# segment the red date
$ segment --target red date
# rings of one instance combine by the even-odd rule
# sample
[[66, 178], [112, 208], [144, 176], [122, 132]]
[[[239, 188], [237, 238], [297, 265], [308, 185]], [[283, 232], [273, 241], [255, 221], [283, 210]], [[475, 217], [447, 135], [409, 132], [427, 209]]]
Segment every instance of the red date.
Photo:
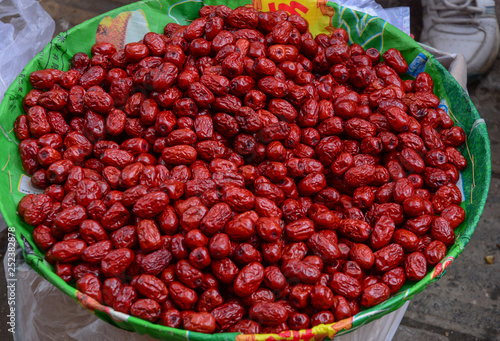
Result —
[[388, 46], [385, 52], [349, 43], [348, 32], [341, 28], [313, 37], [306, 20], [281, 8], [273, 12], [260, 12], [248, 6], [234, 9], [223, 5], [201, 7], [198, 18], [186, 25], [168, 23], [161, 34], [149, 31], [140, 42], [129, 42], [122, 49], [104, 41], [93, 45], [89, 55], [79, 52], [72, 57], [69, 71], [49, 69], [32, 72], [28, 78], [33, 88], [22, 101], [23, 113], [13, 122], [23, 169], [42, 194], [24, 196], [17, 207], [20, 219], [33, 227], [33, 241], [61, 278], [92, 298], [119, 311], [155, 323], [196, 332], [276, 333], [303, 329], [352, 317], [363, 307], [375, 306], [399, 291], [406, 281], [419, 281], [446, 256], [447, 248], [455, 244], [455, 231], [466, 219], [466, 211], [460, 207], [463, 195], [456, 184], [468, 161], [460, 152], [467, 135], [440, 109], [431, 75], [423, 72], [412, 79], [402, 52]]

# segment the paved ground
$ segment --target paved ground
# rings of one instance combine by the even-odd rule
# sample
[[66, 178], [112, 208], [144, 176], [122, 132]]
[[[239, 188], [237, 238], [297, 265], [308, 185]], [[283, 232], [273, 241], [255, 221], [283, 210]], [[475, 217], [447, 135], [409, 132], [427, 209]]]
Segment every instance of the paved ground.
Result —
[[[442, 341], [500, 340], [500, 171], [500, 58], [488, 75], [474, 84], [469, 85], [469, 93], [478, 110], [487, 123], [491, 142], [493, 171], [490, 192], [483, 216], [470, 242], [463, 253], [448, 269], [446, 275], [413, 299], [393, 340], [412, 341], [418, 340]], [[130, 2], [125, 0], [93, 0], [89, 1], [67, 0], [52, 1], [48, 0], [39, 1], [57, 22], [56, 30], [60, 32], [96, 15]], [[12, 340], [12, 336], [7, 331], [7, 319], [8, 309], [5, 289], [0, 289], [0, 340]], [[418, 38], [420, 8], [417, 1], [397, 1], [387, 0], [379, 2], [385, 6], [410, 5], [412, 10], [412, 31]], [[0, 235], [0, 256], [2, 259], [6, 249], [6, 232]], [[5, 280], [3, 274], [3, 264], [0, 262], [0, 288], [5, 288]], [[493, 264], [485, 263], [485, 257], [490, 255], [496, 258]], [[500, 5], [497, 9], [497, 16], [500, 16]]]

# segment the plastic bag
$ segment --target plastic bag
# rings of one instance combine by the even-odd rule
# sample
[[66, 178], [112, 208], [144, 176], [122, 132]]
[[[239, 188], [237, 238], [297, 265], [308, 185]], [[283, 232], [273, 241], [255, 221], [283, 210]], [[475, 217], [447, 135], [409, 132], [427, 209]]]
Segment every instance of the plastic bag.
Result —
[[388, 22], [410, 36], [410, 8], [405, 6], [405, 7], [384, 8], [372, 0], [335, 0], [335, 2], [343, 6], [351, 8], [359, 11], [364, 12], [372, 16], [379, 17]]
[[32, 0], [0, 0], [0, 102], [3, 98], [6, 90], [30, 60], [49, 43], [55, 30], [55, 22], [50, 16], [41, 6], [38, 1]]
[[[13, 335], [15, 341], [34, 340], [89, 341], [98, 339], [102, 341], [124, 340], [137, 341], [155, 340], [149, 336], [126, 331], [115, 327], [101, 320], [80, 305], [34, 271], [29, 265], [25, 263], [19, 247], [16, 262], [16, 331]], [[6, 257], [3, 264], [6, 266]]]

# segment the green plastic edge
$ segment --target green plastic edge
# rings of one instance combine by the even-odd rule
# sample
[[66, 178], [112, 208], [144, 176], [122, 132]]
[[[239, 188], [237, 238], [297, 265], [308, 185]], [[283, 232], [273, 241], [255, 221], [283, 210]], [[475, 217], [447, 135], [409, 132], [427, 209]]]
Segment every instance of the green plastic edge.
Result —
[[[380, 19], [374, 19], [373, 23], [382, 24], [383, 28], [384, 38], [389, 37], [404, 42], [404, 46], [399, 48], [408, 60], [412, 60], [419, 53], [424, 53], [428, 58], [426, 70], [435, 76], [434, 71], [439, 75], [441, 88], [435, 89], [436, 93], [447, 100], [453, 113], [464, 109], [464, 103], [470, 116], [466, 116], [464, 121], [457, 122], [468, 134], [469, 148], [474, 158], [475, 165], [480, 167], [480, 172], [476, 171], [476, 175], [482, 175], [480, 185], [476, 187], [473, 194], [472, 203], [467, 200], [463, 203], [467, 212], [466, 220], [457, 230], [457, 240], [447, 253], [445, 259], [451, 257], [455, 258], [461, 253], [468, 242], [482, 214], [486, 200], [491, 179], [491, 154], [487, 131], [484, 123], [478, 124], [471, 133], [470, 129], [480, 118], [470, 99], [460, 86], [440, 63], [436, 61], [434, 57], [420, 48], [412, 39], [404, 35], [391, 25], [384, 22]], [[22, 223], [8, 205], [9, 201], [0, 201], [0, 207], [8, 226], [22, 227], [24, 231], [16, 228], [16, 237], [23, 250], [23, 254], [26, 260], [37, 272], [70, 297], [76, 299], [77, 290], [66, 283], [55, 274], [50, 266], [38, 255], [43, 254], [35, 247], [30, 234], [32, 227]], [[188, 336], [186, 331], [153, 324], [131, 316], [126, 322], [119, 322], [114, 320], [108, 315], [99, 311], [95, 311], [96, 315], [113, 325], [142, 334], [146, 333], [154, 337], [161, 339], [200, 340], [209, 338], [213, 340], [227, 340], [234, 339], [238, 333], [225, 333], [209, 335], [190, 332]], [[405, 285], [405, 289], [388, 300], [376, 306], [361, 312], [354, 317], [352, 328], [340, 332], [340, 334], [353, 331], [357, 328], [401, 307], [405, 302], [421, 291], [429, 284], [440, 278], [445, 273], [444, 269], [439, 276], [431, 279], [432, 270], [420, 281], [407, 288], [410, 284]], [[81, 27], [75, 27], [58, 36], [26, 66], [21, 75], [25, 74], [26, 70], [34, 69], [37, 62], [39, 67], [51, 67], [40, 58], [53, 47], [64, 42], [65, 37]], [[164, 5], [157, 1], [142, 1], [138, 3], [130, 4], [98, 16], [81, 25], [96, 25], [105, 16], [113, 16], [124, 11], [140, 9], [143, 5], [147, 7], [157, 7], [149, 5], [159, 4], [160, 8]], [[8, 100], [21, 84], [16, 84], [19, 78], [6, 91], [4, 100], [0, 106], [0, 113], [6, 112]], [[464, 174], [464, 188], [468, 189], [472, 184], [471, 172], [468, 167]], [[3, 122], [1, 127], [4, 131], [4, 137], [16, 140], [13, 133], [5, 134], [6, 130]], [[30, 243], [34, 251], [27, 254], [25, 240]], [[231, 7], [243, 4], [226, 1], [216, 3], [225, 3]], [[337, 9], [337, 13], [349, 13], [350, 10], [342, 12], [342, 7], [330, 4]], [[467, 152], [463, 154], [471, 165], [471, 160]], [[466, 103], [455, 102], [455, 98], [462, 98]], [[28, 79], [20, 77], [26, 86]], [[341, 19], [338, 14], [333, 18], [334, 24], [336, 19]], [[355, 37], [351, 37], [353, 42], [357, 42]], [[214, 4], [213, 0], [204, 2]], [[0, 160], [5, 161], [3, 153]], [[172, 21], [166, 18], [165, 23]], [[12, 128], [13, 119], [9, 123]], [[387, 50], [385, 46], [381, 50]]]

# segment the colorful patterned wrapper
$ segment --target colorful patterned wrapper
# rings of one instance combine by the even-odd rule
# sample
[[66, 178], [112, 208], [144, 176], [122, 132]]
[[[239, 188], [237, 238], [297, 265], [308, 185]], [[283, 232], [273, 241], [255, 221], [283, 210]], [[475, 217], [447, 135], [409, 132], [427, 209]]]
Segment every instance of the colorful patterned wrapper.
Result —
[[[0, 203], [0, 208], [8, 226], [16, 227], [16, 237], [23, 250], [26, 261], [40, 274], [66, 294], [78, 301], [85, 307], [110, 324], [163, 340], [262, 340], [315, 340], [330, 339], [337, 335], [352, 331], [361, 326], [401, 307], [406, 301], [443, 275], [447, 266], [461, 253], [471, 237], [482, 213], [489, 188], [491, 171], [490, 146], [485, 123], [479, 116], [470, 99], [445, 68], [408, 36], [384, 21], [325, 0], [308, 1], [257, 0], [250, 2], [243, 0], [230, 1], [200, 0], [144, 0], [120, 8], [94, 18], [57, 36], [31, 61], [8, 89], [0, 106], [0, 123], [3, 133], [0, 137], [3, 151], [0, 155], [0, 188], [4, 194]], [[367, 309], [348, 319], [302, 331], [288, 331], [278, 334], [243, 335], [236, 333], [227, 333], [208, 335], [170, 328], [148, 322], [113, 310], [84, 295], [55, 275], [54, 270], [43, 258], [43, 252], [36, 247], [31, 236], [32, 227], [22, 222], [16, 214], [17, 203], [24, 194], [40, 192], [29, 186], [29, 179], [23, 172], [17, 148], [19, 143], [13, 132], [14, 119], [23, 112], [22, 99], [31, 88], [28, 78], [31, 71], [46, 68], [68, 69], [71, 57], [78, 52], [90, 53], [91, 46], [97, 41], [109, 41], [122, 48], [128, 42], [139, 41], [147, 31], [162, 32], [165, 25], [170, 22], [186, 24], [197, 17], [198, 10], [204, 5], [224, 4], [233, 8], [244, 5], [265, 11], [282, 9], [292, 14], [299, 14], [308, 20], [312, 34], [328, 33], [337, 27], [345, 28], [349, 34], [351, 43], [357, 43], [365, 48], [374, 47], [383, 52], [391, 47], [399, 49], [409, 63], [409, 70], [405, 77], [411, 79], [424, 70], [434, 77], [434, 91], [441, 101], [441, 106], [467, 134], [467, 142], [461, 151], [470, 165], [462, 172], [461, 183], [463, 191], [462, 207], [466, 209], [466, 221], [456, 229], [456, 242], [449, 250], [445, 258], [418, 283], [406, 283], [399, 293], [377, 306]]]

